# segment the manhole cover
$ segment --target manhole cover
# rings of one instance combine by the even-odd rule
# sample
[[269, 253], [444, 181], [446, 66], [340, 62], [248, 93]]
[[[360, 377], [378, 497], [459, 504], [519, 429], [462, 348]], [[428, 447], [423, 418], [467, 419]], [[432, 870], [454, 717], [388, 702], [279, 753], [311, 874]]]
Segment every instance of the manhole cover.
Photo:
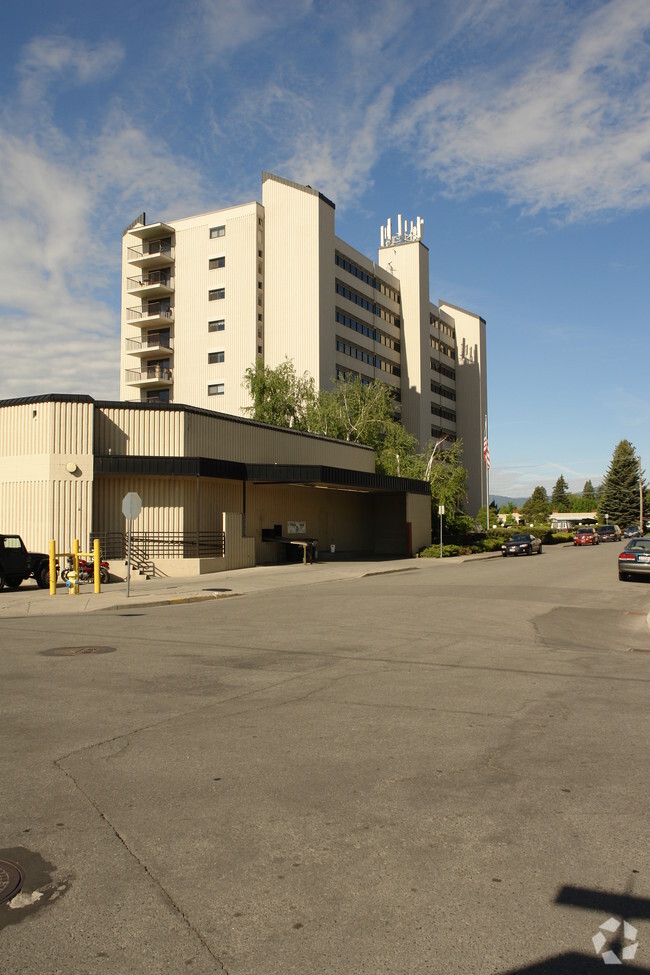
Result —
[[0, 903], [7, 901], [14, 897], [20, 890], [23, 884], [23, 874], [18, 866], [10, 861], [0, 859]]
[[94, 655], [115, 652], [116, 648], [108, 646], [93, 646], [86, 645], [75, 647], [56, 647], [43, 651], [43, 655], [59, 656]]

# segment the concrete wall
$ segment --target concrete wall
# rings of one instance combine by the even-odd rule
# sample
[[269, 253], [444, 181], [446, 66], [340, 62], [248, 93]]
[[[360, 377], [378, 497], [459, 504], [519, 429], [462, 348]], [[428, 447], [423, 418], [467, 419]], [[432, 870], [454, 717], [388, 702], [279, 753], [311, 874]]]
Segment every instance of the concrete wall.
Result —
[[463, 462], [468, 472], [468, 513], [474, 517], [487, 500], [486, 473], [483, 458], [484, 421], [487, 411], [486, 322], [479, 316], [441, 301], [440, 308], [452, 316], [456, 326], [457, 356], [456, 372], [457, 376], [457, 434], [463, 441]]

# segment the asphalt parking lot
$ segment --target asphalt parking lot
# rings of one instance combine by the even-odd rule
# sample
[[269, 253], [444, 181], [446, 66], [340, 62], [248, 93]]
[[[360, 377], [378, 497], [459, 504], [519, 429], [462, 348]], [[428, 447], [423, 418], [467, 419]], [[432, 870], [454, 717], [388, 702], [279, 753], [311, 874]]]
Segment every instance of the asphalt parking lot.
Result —
[[26, 879], [18, 901], [0, 906], [1, 951], [5, 969], [37, 973], [216, 973], [266, 975], [285, 973], [575, 973], [602, 970], [604, 947], [597, 952], [592, 939], [611, 915], [620, 919], [618, 954], [637, 943], [631, 970], [650, 971], [649, 797], [650, 585], [616, 581], [617, 546], [546, 551], [539, 557], [422, 564], [417, 561], [318, 572], [318, 565], [262, 575], [179, 584], [152, 606], [152, 588], [126, 602], [118, 592], [94, 611], [22, 612], [0, 606], [0, 673], [3, 691], [2, 798], [3, 841], [0, 857], [22, 864]]

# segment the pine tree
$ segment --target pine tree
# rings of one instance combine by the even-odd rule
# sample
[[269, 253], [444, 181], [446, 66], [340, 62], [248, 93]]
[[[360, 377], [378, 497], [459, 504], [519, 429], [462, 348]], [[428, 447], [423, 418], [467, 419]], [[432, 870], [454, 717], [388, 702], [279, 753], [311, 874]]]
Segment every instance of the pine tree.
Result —
[[616, 447], [603, 484], [598, 507], [600, 518], [624, 527], [638, 522], [640, 501], [639, 488], [639, 468], [634, 448], [628, 440], [622, 440]]
[[524, 517], [526, 521], [532, 521], [536, 523], [545, 522], [548, 518], [550, 511], [550, 504], [546, 489], [542, 486], [537, 486], [530, 497], [521, 508], [521, 513]]
[[568, 485], [562, 474], [559, 476], [554, 487], [551, 498], [551, 503], [553, 510], [560, 512], [564, 512], [569, 510]]
[[582, 499], [585, 511], [593, 510], [596, 506], [596, 493], [590, 478], [585, 483], [582, 492]]

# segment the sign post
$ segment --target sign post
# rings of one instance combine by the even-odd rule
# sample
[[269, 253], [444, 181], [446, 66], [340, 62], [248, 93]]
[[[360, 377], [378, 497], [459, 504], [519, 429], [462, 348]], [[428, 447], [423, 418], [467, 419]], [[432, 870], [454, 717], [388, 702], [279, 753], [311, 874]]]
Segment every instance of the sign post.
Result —
[[438, 512], [440, 519], [440, 558], [443, 559], [443, 516], [445, 512], [445, 508], [444, 505], [438, 505]]
[[122, 511], [128, 522], [127, 564], [126, 585], [126, 596], [129, 597], [130, 593], [131, 551], [131, 546], [132, 524], [133, 520], [138, 517], [142, 508], [142, 501], [139, 495], [134, 492], [128, 492], [123, 500], [122, 507]]

